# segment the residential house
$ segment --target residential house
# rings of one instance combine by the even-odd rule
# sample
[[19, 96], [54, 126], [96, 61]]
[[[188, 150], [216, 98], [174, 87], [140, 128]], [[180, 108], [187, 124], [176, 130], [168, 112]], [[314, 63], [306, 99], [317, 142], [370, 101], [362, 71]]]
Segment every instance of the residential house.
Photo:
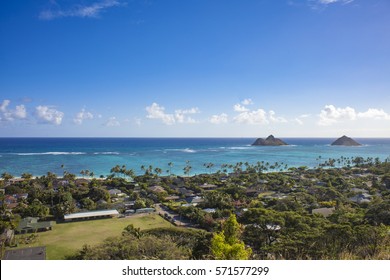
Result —
[[217, 186], [213, 184], [210, 184], [206, 183], [202, 185], [199, 185], [200, 189], [201, 187], [202, 189], [207, 191], [208, 190], [213, 190], [217, 188]]
[[147, 189], [150, 191], [156, 193], [161, 193], [166, 192], [165, 189], [160, 186], [152, 186]]
[[320, 208], [314, 209], [312, 210], [312, 214], [317, 214], [321, 215], [325, 217], [327, 217], [333, 214], [335, 210], [335, 208], [334, 207], [328, 208], [324, 207], [326, 208]]
[[32, 233], [36, 232], [47, 231], [52, 229], [52, 222], [50, 221], [38, 221], [38, 218], [34, 217], [29, 217], [22, 219], [19, 223], [18, 227], [15, 229], [15, 233], [17, 234]]

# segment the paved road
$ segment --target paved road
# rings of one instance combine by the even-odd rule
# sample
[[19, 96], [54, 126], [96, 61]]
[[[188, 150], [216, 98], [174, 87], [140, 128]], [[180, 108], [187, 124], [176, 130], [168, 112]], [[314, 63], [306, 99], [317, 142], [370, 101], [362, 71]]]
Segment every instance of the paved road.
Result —
[[168, 219], [175, 221], [177, 225], [185, 227], [194, 227], [189, 221], [185, 220], [179, 215], [171, 210], [160, 203], [154, 205], [157, 213], [161, 213], [164, 217], [171, 217]]

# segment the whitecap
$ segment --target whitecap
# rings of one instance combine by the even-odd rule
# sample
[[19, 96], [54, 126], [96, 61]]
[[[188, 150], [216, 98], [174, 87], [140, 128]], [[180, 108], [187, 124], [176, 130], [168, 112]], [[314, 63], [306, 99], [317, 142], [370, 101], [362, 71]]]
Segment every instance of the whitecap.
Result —
[[250, 146], [244, 146], [242, 147], [230, 147], [227, 149], [232, 150], [248, 150], [253, 148]]
[[193, 153], [197, 153], [195, 152], [197, 151], [189, 148], [186, 148], [184, 149], [168, 149], [164, 150], [164, 152], [169, 151], [167, 152], [171, 151], [176, 152]]
[[117, 152], [96, 152], [93, 154], [98, 155], [118, 155], [121, 153]]
[[87, 153], [81, 152], [44, 152], [42, 153], [17, 153], [17, 155], [22, 156], [28, 156], [45, 155], [82, 155]]

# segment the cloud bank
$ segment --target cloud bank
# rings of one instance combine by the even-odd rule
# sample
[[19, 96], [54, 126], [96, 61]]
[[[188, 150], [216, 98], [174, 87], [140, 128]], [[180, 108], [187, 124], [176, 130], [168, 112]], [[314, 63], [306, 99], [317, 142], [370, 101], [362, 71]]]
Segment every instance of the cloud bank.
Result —
[[344, 108], [338, 108], [333, 105], [326, 105], [321, 111], [319, 115], [319, 119], [318, 124], [322, 126], [327, 126], [338, 123], [344, 121], [354, 121], [360, 119], [386, 120], [390, 120], [390, 114], [386, 113], [383, 109], [370, 108], [364, 112], [358, 112], [353, 108], [348, 106]]
[[173, 113], [167, 113], [165, 112], [165, 108], [154, 102], [152, 105], [148, 106], [145, 108], [147, 112], [148, 113], [146, 117], [149, 119], [156, 119], [161, 121], [165, 124], [168, 125], [172, 125], [178, 123], [196, 123], [197, 121], [188, 115], [196, 114], [200, 113], [199, 109], [196, 107], [189, 109], [178, 109]]
[[92, 120], [94, 117], [92, 113], [85, 111], [85, 109], [82, 109], [79, 113], [78, 112], [73, 120], [74, 123], [80, 125], [82, 124], [84, 120]]
[[39, 121], [50, 124], [56, 125], [60, 125], [62, 122], [64, 115], [64, 113], [53, 108], [46, 106], [41, 106], [41, 105], [36, 107], [36, 115]]
[[27, 117], [27, 113], [26, 109], [24, 105], [17, 105], [14, 109], [10, 109], [8, 108], [11, 102], [10, 100], [6, 99], [0, 103], [0, 121], [13, 121], [16, 119], [24, 119]]

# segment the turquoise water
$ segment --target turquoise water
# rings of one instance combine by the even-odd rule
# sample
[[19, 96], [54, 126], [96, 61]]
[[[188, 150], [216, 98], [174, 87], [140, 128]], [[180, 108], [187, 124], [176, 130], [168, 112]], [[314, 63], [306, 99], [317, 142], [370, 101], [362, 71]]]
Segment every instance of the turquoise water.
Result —
[[[31, 173], [36, 176], [43, 175], [50, 171], [62, 176], [64, 170], [78, 175], [81, 170], [87, 169], [94, 172], [95, 176], [108, 175], [112, 167], [116, 165], [126, 165], [127, 169], [132, 169], [138, 174], [142, 174], [141, 165], [159, 167], [166, 173], [169, 161], [173, 163], [172, 173], [180, 175], [184, 173], [183, 169], [188, 161], [192, 168], [190, 175], [210, 172], [204, 167], [204, 163], [214, 163], [213, 171], [218, 170], [222, 164], [235, 164], [239, 162], [247, 162], [254, 164], [259, 161], [272, 163], [277, 162], [286, 164], [290, 167], [306, 166], [311, 167], [317, 166], [319, 156], [324, 160], [331, 158], [350, 157], [378, 157], [383, 160], [390, 156], [390, 139], [354, 139], [364, 145], [359, 147], [351, 147], [329, 146], [336, 139], [316, 138], [283, 138], [291, 146], [265, 147], [257, 147], [251, 146], [255, 139], [251, 138], [0, 138], [0, 173], [8, 172], [17, 177], [26, 172]], [[60, 165], [64, 165], [63, 170]]]

